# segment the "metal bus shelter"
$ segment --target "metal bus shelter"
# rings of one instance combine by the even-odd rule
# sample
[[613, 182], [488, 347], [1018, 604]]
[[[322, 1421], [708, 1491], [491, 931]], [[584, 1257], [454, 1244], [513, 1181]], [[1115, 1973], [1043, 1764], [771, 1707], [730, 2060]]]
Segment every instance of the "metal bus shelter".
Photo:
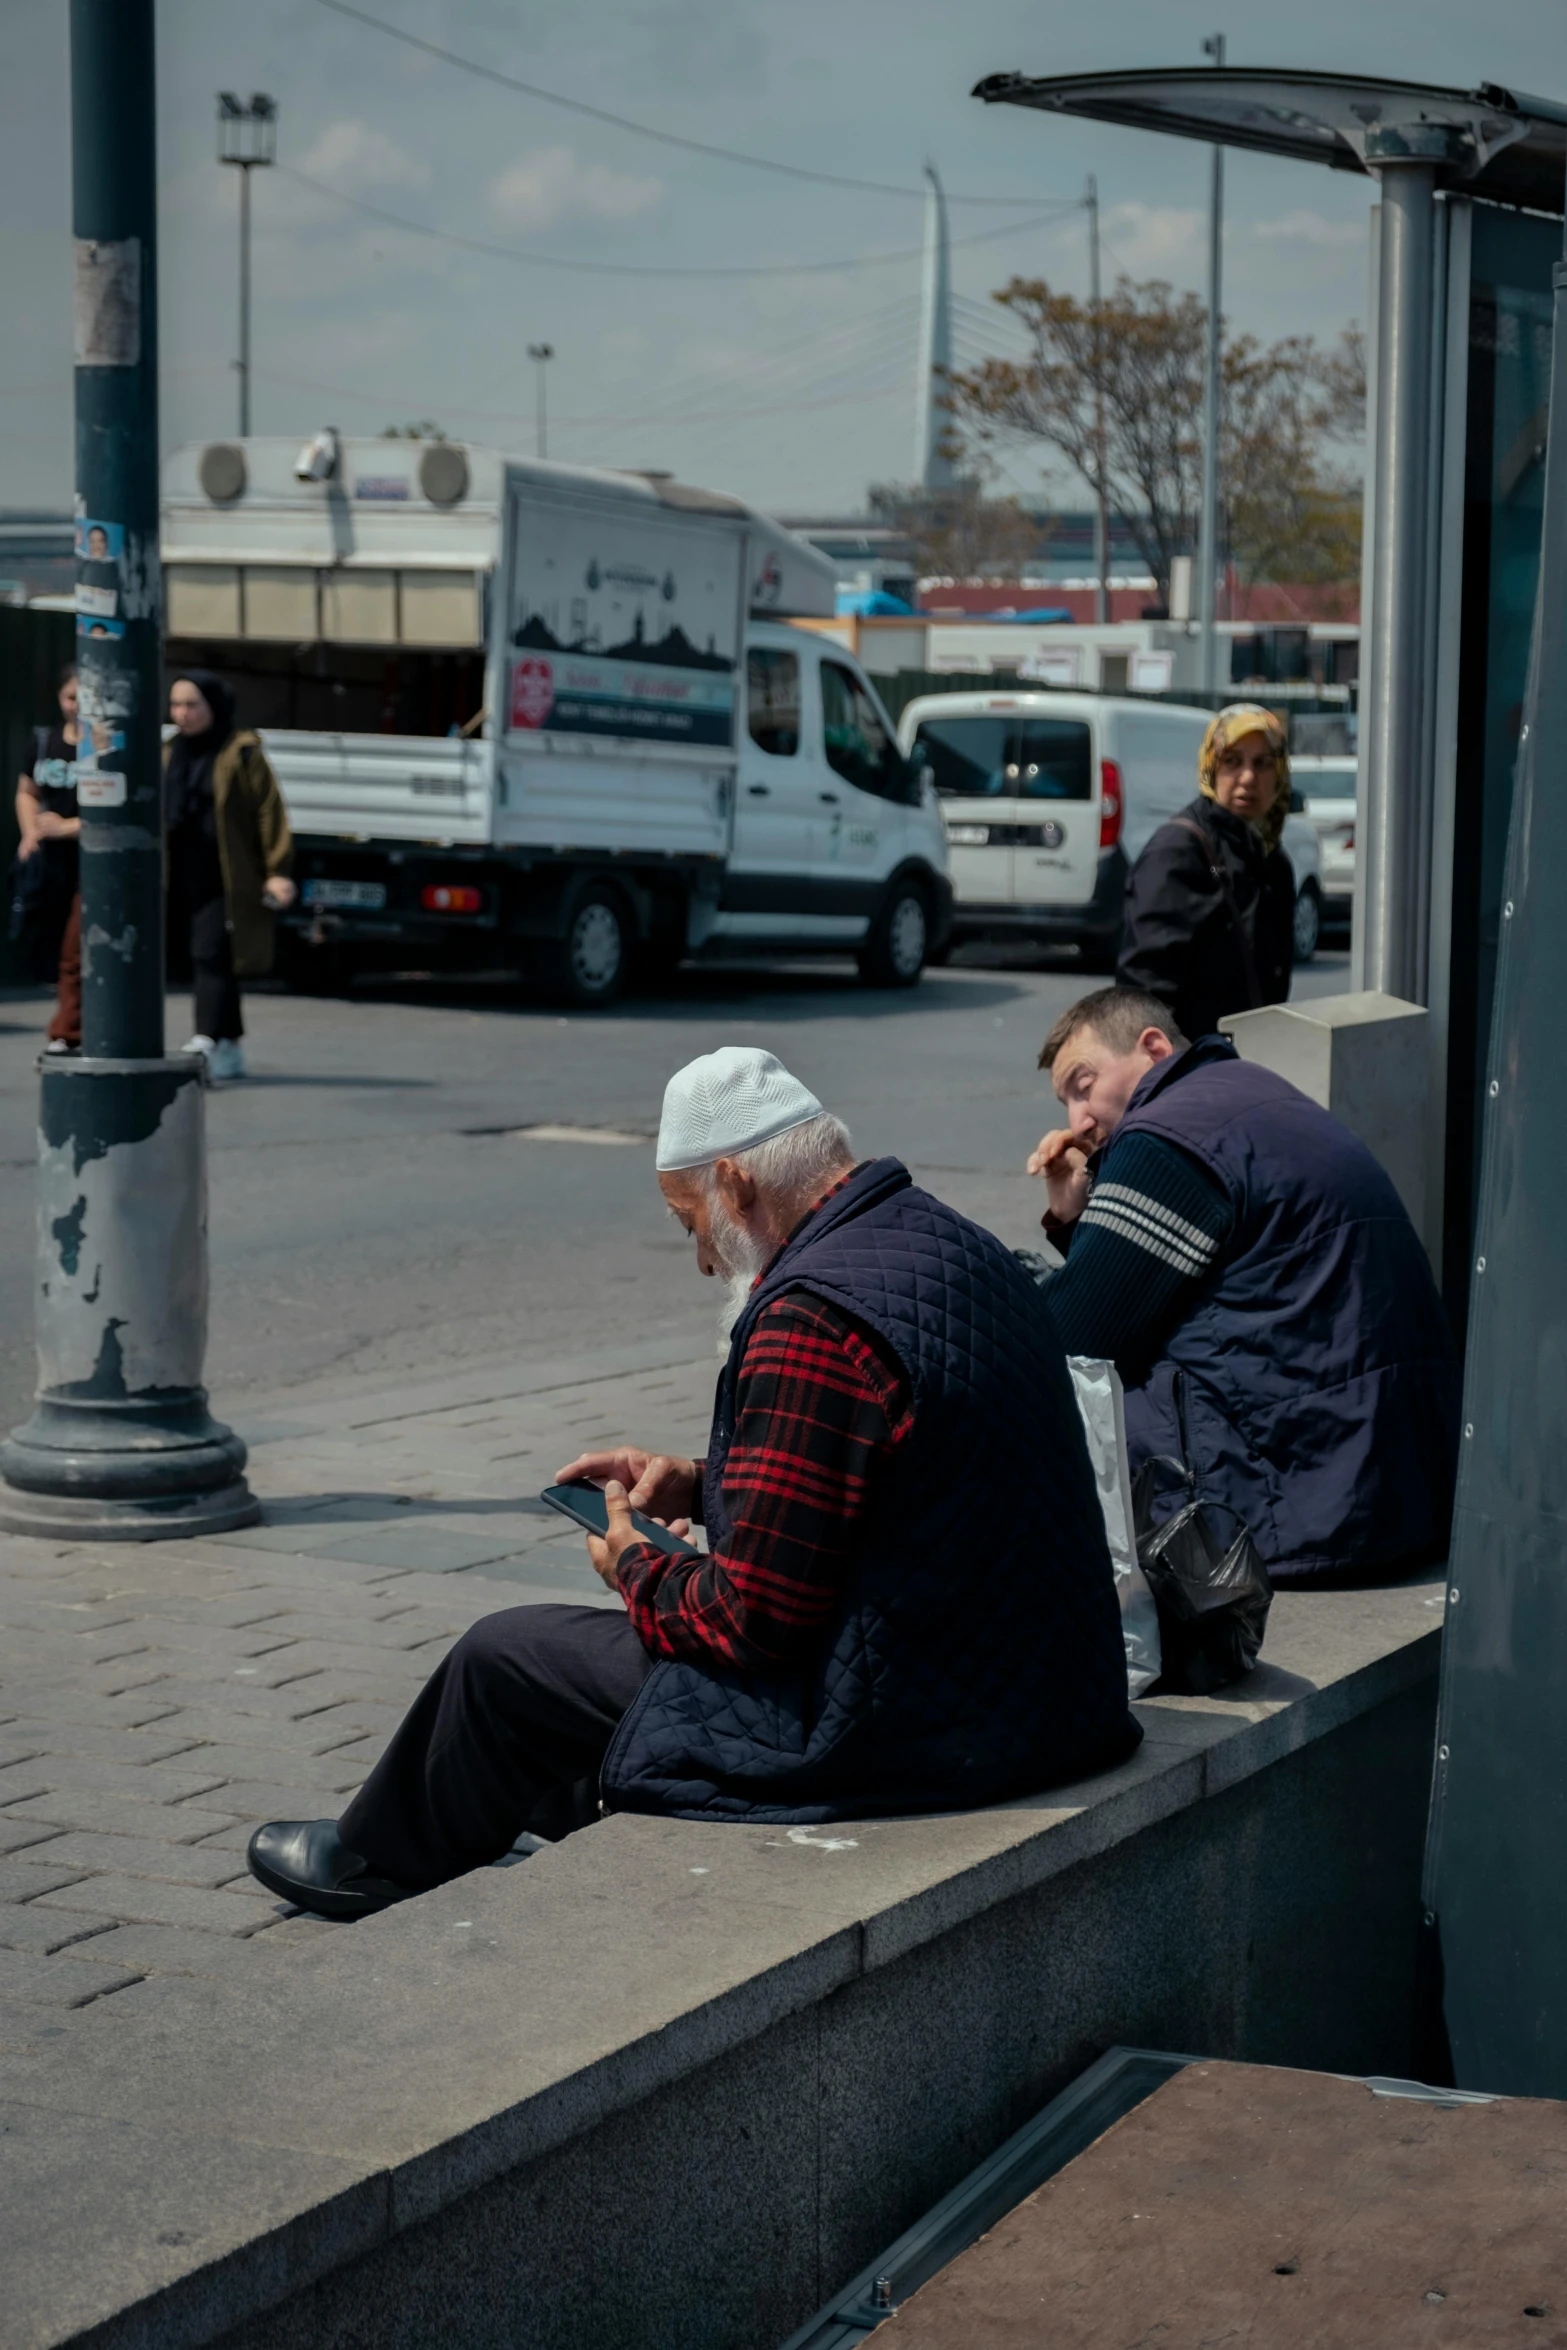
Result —
[[1426, 1197], [1449, 1314], [1464, 1327], [1477, 1199], [1483, 1071], [1494, 995], [1504, 863], [1538, 573], [1550, 365], [1551, 287], [1567, 178], [1567, 106], [1486, 84], [1472, 91], [1338, 74], [1199, 68], [1052, 77], [1005, 72], [979, 82], [979, 99], [1216, 143], [1374, 177], [1381, 197], [1373, 216], [1368, 344], [1370, 409], [1365, 495], [1354, 984], [1429, 1008], [1431, 1049]]

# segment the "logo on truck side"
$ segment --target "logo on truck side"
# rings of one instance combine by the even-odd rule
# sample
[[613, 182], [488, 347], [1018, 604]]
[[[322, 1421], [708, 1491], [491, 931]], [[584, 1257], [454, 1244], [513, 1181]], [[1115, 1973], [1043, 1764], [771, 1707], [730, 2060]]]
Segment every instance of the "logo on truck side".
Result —
[[512, 673], [510, 703], [510, 724], [513, 729], [536, 730], [545, 724], [554, 702], [554, 677], [551, 662], [537, 658], [525, 658], [515, 664]]

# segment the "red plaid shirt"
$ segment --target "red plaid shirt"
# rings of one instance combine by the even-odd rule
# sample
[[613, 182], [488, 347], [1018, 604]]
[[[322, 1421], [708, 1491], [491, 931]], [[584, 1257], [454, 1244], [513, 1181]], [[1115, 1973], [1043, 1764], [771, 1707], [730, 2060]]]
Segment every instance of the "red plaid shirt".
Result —
[[763, 1309], [748, 1338], [737, 1378], [736, 1429], [721, 1488], [732, 1531], [724, 1547], [695, 1561], [674, 1559], [642, 1543], [621, 1553], [617, 1578], [634, 1627], [650, 1655], [767, 1671], [809, 1656], [839, 1601], [895, 1449], [908, 1436], [913, 1417], [907, 1382], [896, 1363], [843, 1311], [804, 1291], [792, 1291]]

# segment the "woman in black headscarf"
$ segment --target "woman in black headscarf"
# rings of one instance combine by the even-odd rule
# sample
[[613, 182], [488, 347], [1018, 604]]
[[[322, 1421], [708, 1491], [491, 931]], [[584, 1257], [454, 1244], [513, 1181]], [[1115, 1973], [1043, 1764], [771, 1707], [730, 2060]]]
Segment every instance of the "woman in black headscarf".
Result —
[[275, 911], [293, 902], [296, 888], [288, 875], [292, 841], [281, 793], [256, 733], [236, 730], [232, 694], [222, 678], [199, 669], [175, 680], [168, 708], [176, 731], [165, 752], [169, 955], [171, 970], [188, 963], [194, 980], [195, 1032], [184, 1049], [205, 1054], [212, 1077], [225, 1080], [245, 1075], [239, 979], [266, 975], [273, 961]]

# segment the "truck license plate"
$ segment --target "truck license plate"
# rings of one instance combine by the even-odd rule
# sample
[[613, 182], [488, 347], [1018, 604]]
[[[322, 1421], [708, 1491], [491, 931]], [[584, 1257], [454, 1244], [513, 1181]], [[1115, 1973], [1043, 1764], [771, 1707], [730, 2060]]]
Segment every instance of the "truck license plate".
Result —
[[330, 879], [317, 879], [304, 882], [302, 893], [303, 904], [308, 907], [350, 909], [368, 911], [384, 909], [386, 902], [386, 888], [384, 884], [361, 881]]

